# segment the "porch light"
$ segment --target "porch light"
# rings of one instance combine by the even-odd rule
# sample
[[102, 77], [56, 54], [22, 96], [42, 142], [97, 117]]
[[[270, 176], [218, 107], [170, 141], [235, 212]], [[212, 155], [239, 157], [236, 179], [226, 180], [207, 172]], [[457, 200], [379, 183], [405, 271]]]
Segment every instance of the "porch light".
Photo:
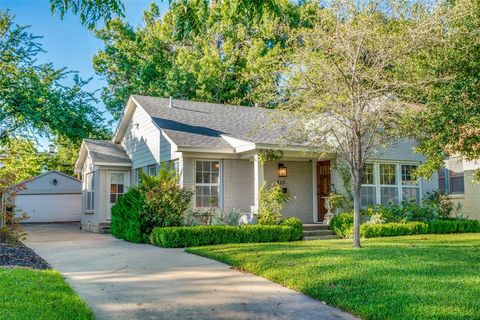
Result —
[[279, 163], [278, 166], [278, 177], [287, 177], [287, 168], [283, 163]]

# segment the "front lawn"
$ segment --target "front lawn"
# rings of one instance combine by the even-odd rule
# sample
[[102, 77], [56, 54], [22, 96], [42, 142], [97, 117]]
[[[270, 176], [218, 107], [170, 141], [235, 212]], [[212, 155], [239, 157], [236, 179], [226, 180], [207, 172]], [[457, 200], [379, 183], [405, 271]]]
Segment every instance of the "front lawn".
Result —
[[80, 320], [87, 319], [95, 319], [89, 308], [64, 280], [59, 272], [51, 270], [36, 270], [28, 268], [7, 268], [5, 269], [0, 269], [0, 319], [18, 320], [39, 319], [52, 320], [57, 319], [61, 320], [70, 319]]
[[186, 249], [188, 252], [216, 259], [241, 269], [261, 276], [301, 292], [365, 319], [480, 319], [480, 234], [454, 234], [452, 235], [424, 235], [363, 240], [364, 249], [352, 249], [351, 240], [307, 241], [289, 243], [253, 244], [234, 244]]

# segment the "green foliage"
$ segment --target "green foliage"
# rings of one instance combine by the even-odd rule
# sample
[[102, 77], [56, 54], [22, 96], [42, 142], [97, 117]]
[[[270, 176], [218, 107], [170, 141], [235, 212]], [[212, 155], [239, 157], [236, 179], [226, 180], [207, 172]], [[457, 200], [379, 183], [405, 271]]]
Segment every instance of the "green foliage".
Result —
[[111, 226], [110, 230], [111, 234], [117, 238], [123, 239], [130, 242], [139, 243], [147, 242], [148, 240], [147, 226], [143, 219], [143, 215], [145, 208], [145, 196], [138, 188], [132, 187], [125, 193], [121, 196], [111, 210]]
[[239, 210], [237, 209], [233, 209], [227, 212], [223, 210], [216, 210], [210, 220], [210, 225], [223, 225], [238, 226], [239, 224], [240, 219], [243, 213]]
[[476, 220], [471, 220], [459, 219], [457, 220], [440, 220], [432, 221], [428, 222], [428, 227], [429, 233], [441, 234], [446, 233], [480, 233], [480, 221]]
[[354, 220], [353, 213], [349, 212], [350, 213], [342, 213], [334, 216], [331, 221], [330, 224], [330, 229], [336, 234], [344, 238], [347, 238], [352, 236], [353, 232], [353, 224]]
[[228, 264], [235, 268], [260, 276], [346, 311], [358, 318], [369, 320], [402, 320], [409, 319], [454, 320], [477, 319], [480, 312], [478, 278], [478, 268], [480, 241], [480, 234], [457, 234], [455, 235], [419, 235], [391, 238], [381, 238], [365, 239], [361, 250], [353, 248], [349, 240], [307, 241], [284, 243], [252, 244], [231, 244], [207, 247], [187, 248], [188, 252], [215, 259]]
[[[266, 1], [233, 0], [229, 1], [172, 1], [171, 9], [161, 16], [158, 7], [155, 3], [144, 14], [143, 26], [136, 29], [120, 19], [114, 19], [107, 22], [104, 28], [96, 32], [97, 37], [104, 42], [105, 48], [96, 54], [93, 61], [96, 72], [107, 80], [109, 86], [103, 90], [102, 97], [108, 110], [118, 118], [128, 97], [131, 93], [202, 101], [248, 105], [252, 106], [259, 101], [266, 101], [264, 105], [269, 105], [267, 98], [262, 98], [278, 91], [282, 76], [279, 65], [283, 63], [281, 57], [286, 52], [289, 28], [298, 24], [299, 6], [284, 0]], [[275, 14], [271, 14], [273, 9], [267, 2], [276, 3]]]
[[[37, 37], [29, 33], [26, 27], [15, 25], [13, 18], [8, 12], [0, 11], [0, 122], [0, 144], [18, 136], [47, 135], [64, 138], [78, 145], [84, 137], [107, 137], [109, 133], [105, 126], [103, 115], [95, 106], [97, 100], [94, 94], [83, 90], [88, 81], [84, 81], [76, 74], [64, 69], [55, 70], [52, 64], [38, 64], [37, 54], [43, 51]], [[73, 84], [69, 86], [65, 86], [65, 80], [70, 80]]]
[[303, 224], [298, 218], [294, 217], [292, 217], [285, 219], [281, 220], [280, 225], [283, 226], [288, 226], [292, 228], [292, 233], [291, 240], [301, 240], [303, 236]]
[[60, 17], [63, 19], [66, 14], [70, 11], [80, 17], [82, 24], [86, 25], [89, 29], [93, 29], [102, 18], [105, 22], [109, 20], [114, 16], [124, 16], [124, 6], [122, 0], [50, 0], [50, 6], [53, 14], [59, 13]]
[[38, 319], [61, 320], [71, 319], [80, 320], [94, 320], [95, 316], [86, 303], [80, 297], [66, 282], [63, 275], [60, 272], [52, 270], [36, 270], [28, 268], [0, 268], [0, 296], [2, 296], [2, 304], [9, 307], [0, 308], [0, 318], [14, 320]]
[[284, 193], [282, 189], [277, 183], [268, 188], [264, 185], [261, 189], [259, 195], [258, 222], [258, 224], [267, 225], [274, 225], [279, 223], [282, 216], [280, 212], [283, 208], [284, 204], [288, 202], [289, 197], [287, 193]]
[[294, 240], [293, 237], [295, 233], [292, 227], [288, 226], [258, 225], [245, 225], [243, 226], [205, 226], [183, 227], [174, 227], [154, 228], [151, 237], [151, 243], [157, 245], [168, 248], [187, 247], [230, 243], [271, 242], [284, 242]]
[[259, 162], [263, 165], [265, 165], [267, 162], [272, 161], [281, 160], [283, 157], [283, 151], [279, 150], [275, 150], [268, 149], [264, 150], [260, 150], [258, 154], [259, 160]]
[[154, 227], [160, 227], [179, 226], [183, 225], [184, 219], [184, 214], [189, 207], [193, 193], [191, 190], [183, 188], [179, 185], [178, 176], [175, 170], [170, 166], [162, 164], [157, 176], [148, 176], [142, 172], [141, 175], [141, 183], [138, 188], [145, 198], [145, 206], [141, 216], [142, 222], [145, 227], [145, 233], [150, 234]]
[[428, 224], [421, 222], [409, 222], [405, 223], [396, 223], [374, 224], [362, 224], [360, 230], [362, 237], [368, 238], [377, 237], [384, 237], [399, 236], [419, 234], [423, 234], [428, 233], [429, 229]]

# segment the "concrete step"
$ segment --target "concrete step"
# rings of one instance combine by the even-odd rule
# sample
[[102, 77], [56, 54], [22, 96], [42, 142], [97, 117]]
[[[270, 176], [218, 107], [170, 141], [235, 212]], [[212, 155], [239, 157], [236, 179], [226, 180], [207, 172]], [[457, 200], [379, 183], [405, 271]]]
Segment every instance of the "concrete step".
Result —
[[341, 238], [337, 235], [331, 234], [332, 235], [315, 236], [305, 236], [304, 235], [303, 240], [328, 240], [335, 239], [339, 239]]
[[318, 236], [331, 235], [334, 233], [330, 230], [326, 229], [320, 229], [316, 230], [304, 230], [303, 233], [304, 237], [307, 236]]
[[100, 222], [99, 225], [100, 233], [105, 234], [109, 234], [110, 232], [110, 222]]
[[323, 229], [321, 230], [329, 229], [329, 226], [324, 224], [320, 224], [316, 223], [317, 224], [303, 224], [303, 230], [307, 231], [312, 230], [316, 230]]

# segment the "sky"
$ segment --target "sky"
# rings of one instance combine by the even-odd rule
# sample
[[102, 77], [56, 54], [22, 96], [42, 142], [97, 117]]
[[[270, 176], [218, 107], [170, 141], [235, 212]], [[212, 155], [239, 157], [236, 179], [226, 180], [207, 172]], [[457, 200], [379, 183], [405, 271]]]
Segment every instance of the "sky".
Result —
[[[66, 15], [62, 21], [59, 16], [53, 16], [50, 10], [49, 0], [0, 0], [0, 11], [9, 10], [11, 14], [15, 16], [15, 23], [22, 26], [30, 26], [29, 33], [43, 37], [39, 41], [46, 52], [38, 55], [39, 63], [52, 62], [57, 69], [65, 67], [70, 70], [77, 71], [83, 79], [93, 78], [85, 88], [89, 91], [95, 91], [105, 86], [106, 82], [99, 76], [95, 74], [92, 64], [93, 55], [103, 48], [103, 42], [96, 38], [93, 33], [81, 24], [79, 17], [72, 14]], [[125, 19], [133, 26], [140, 26], [142, 19], [143, 11], [148, 8], [152, 0], [125, 0]], [[168, 0], [163, 1], [155, 1], [159, 6], [162, 13], [168, 9]], [[106, 111], [102, 102], [98, 106], [99, 110]], [[47, 141], [43, 139], [39, 142], [44, 148]], [[106, 119], [112, 119], [109, 114], [105, 113]]]

